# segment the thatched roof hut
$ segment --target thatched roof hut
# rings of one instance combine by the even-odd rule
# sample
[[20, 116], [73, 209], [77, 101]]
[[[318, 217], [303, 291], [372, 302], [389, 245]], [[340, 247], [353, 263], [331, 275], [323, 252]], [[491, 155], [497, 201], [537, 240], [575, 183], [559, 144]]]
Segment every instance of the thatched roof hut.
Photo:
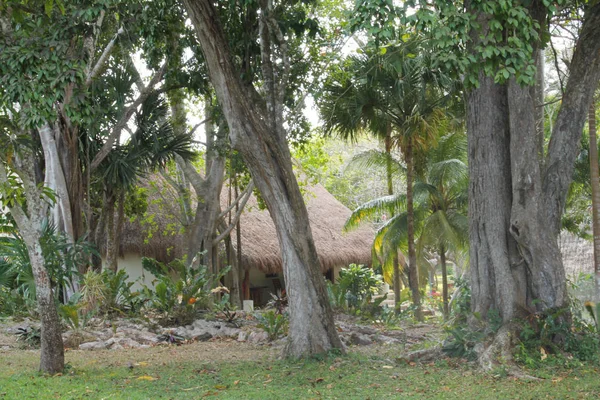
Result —
[[559, 245], [563, 258], [563, 264], [565, 268], [566, 275], [575, 277], [581, 274], [590, 274], [594, 272], [593, 259], [593, 244], [589, 241], [578, 237], [564, 230], [559, 237]]
[[[336, 266], [345, 266], [351, 263], [371, 264], [371, 247], [375, 232], [371, 226], [365, 226], [348, 233], [343, 233], [343, 225], [352, 212], [341, 203], [320, 184], [305, 189], [305, 198], [314, 239], [324, 272]], [[125, 221], [121, 238], [121, 254], [132, 253], [165, 261], [182, 256], [183, 238], [176, 194], [161, 177], [153, 176], [142, 185], [147, 188], [149, 199], [148, 211], [145, 217]], [[282, 272], [282, 261], [274, 225], [268, 211], [259, 209], [256, 198], [251, 196], [241, 217], [242, 263], [244, 269], [256, 268], [265, 273]], [[222, 200], [222, 209], [226, 208], [226, 200]], [[235, 237], [235, 229], [231, 236]]]
[[[306, 189], [305, 197], [313, 236], [322, 267], [324, 272], [336, 266], [346, 266], [351, 263], [370, 264], [371, 260], [371, 247], [375, 233], [372, 227], [364, 226], [352, 232], [344, 233], [343, 227], [351, 212], [321, 185], [317, 184]], [[266, 273], [282, 272], [282, 262], [275, 227], [267, 210], [258, 210], [255, 198], [251, 198], [248, 203], [249, 209], [243, 213], [241, 218], [242, 258], [244, 268], [257, 268]]]

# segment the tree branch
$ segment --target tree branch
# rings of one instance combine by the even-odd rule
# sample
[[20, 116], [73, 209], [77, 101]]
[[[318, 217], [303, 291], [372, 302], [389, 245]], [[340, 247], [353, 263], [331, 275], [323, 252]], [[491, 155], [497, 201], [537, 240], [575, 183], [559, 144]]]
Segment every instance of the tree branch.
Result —
[[90, 71], [87, 76], [85, 84], [88, 86], [92, 83], [92, 80], [96, 78], [102, 69], [111, 52], [114, 47], [119, 36], [124, 32], [124, 28], [122, 26], [117, 32], [113, 38], [107, 45], [95, 65]]
[[[252, 192], [252, 188], [254, 184], [252, 180], [246, 189], [248, 191], [245, 196], [239, 204], [239, 208], [226, 230], [224, 231], [218, 236], [213, 240], [213, 246], [217, 245], [221, 241], [230, 234], [230, 233], [236, 225], [241, 216], [246, 204], [250, 197]], [[247, 189], [250, 188], [250, 190]]]
[[253, 190], [254, 186], [254, 184], [252, 180], [250, 182], [242, 193], [234, 199], [230, 206], [225, 210], [221, 212], [217, 218], [217, 220], [219, 220], [223, 218], [240, 202], [243, 197], [247, 195], [248, 192]]
[[90, 168], [93, 172], [107, 156], [108, 156], [121, 132], [123, 130], [133, 114], [136, 110], [149, 96], [152, 92], [154, 87], [161, 80], [166, 69], [166, 63], [164, 63], [151, 80], [148, 85], [139, 95], [137, 99], [128, 107], [126, 108], [118, 122], [116, 123], [103, 146], [93, 159]]
[[196, 192], [196, 196], [200, 196], [205, 197], [205, 184], [206, 180], [202, 178], [202, 177], [189, 162], [186, 161], [178, 155], [175, 156], [177, 163], [184, 173], [186, 177]]

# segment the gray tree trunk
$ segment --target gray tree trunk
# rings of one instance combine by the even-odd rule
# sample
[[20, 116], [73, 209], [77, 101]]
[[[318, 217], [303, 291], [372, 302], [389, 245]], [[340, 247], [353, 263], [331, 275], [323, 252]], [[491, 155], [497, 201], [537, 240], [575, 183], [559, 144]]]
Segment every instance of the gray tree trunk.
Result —
[[595, 301], [600, 302], [600, 181], [597, 138], [596, 119], [596, 111], [595, 102], [592, 102], [589, 108], [588, 122], [589, 132], [589, 146], [590, 172], [592, 195], [592, 213], [593, 220], [592, 224], [593, 236], [594, 260], [595, 288]]
[[[34, 169], [35, 162], [33, 153], [27, 149], [22, 149], [15, 157], [12, 167], [21, 180], [26, 200], [24, 204], [15, 203], [9, 206], [10, 211], [25, 242], [29, 256], [36, 288], [36, 296], [41, 322], [41, 350], [40, 371], [49, 374], [55, 374], [64, 370], [64, 351], [59, 318], [55, 305], [51, 282], [46, 266], [41, 244], [42, 226], [47, 217], [48, 209], [48, 200], [42, 192], [43, 181], [38, 183]], [[0, 183], [8, 183], [7, 172], [2, 161], [0, 164]]]
[[[472, 310], [485, 319], [491, 310], [498, 310], [504, 323], [492, 344], [481, 353], [480, 362], [490, 369], [497, 354], [510, 358], [511, 329], [510, 324], [513, 318], [533, 313], [547, 313], [566, 306], [566, 285], [563, 265], [557, 243], [561, 217], [564, 207], [587, 110], [600, 75], [600, 3], [588, 9], [571, 65], [570, 76], [545, 160], [539, 158], [539, 135], [536, 129], [534, 90], [520, 86], [512, 79], [505, 85], [494, 84], [493, 78], [480, 76], [480, 86], [467, 94], [467, 127], [469, 139], [469, 216]], [[485, 27], [487, 16], [479, 15], [478, 20]], [[474, 32], [474, 39], [476, 43], [481, 32]]]
[[257, 95], [252, 87], [243, 84], [231, 60], [231, 54], [215, 9], [210, 0], [183, 0], [194, 27], [205, 57], [210, 78], [229, 126], [232, 145], [239, 151], [250, 170], [253, 178], [263, 197], [276, 227], [283, 261], [284, 274], [289, 302], [290, 322], [288, 342], [285, 352], [288, 356], [297, 357], [326, 352], [332, 348], [343, 348], [333, 322], [333, 315], [327, 297], [319, 260], [312, 237], [305, 205], [292, 170], [291, 157], [285, 137], [270, 129], [267, 122], [271, 119], [266, 110], [256, 99]]

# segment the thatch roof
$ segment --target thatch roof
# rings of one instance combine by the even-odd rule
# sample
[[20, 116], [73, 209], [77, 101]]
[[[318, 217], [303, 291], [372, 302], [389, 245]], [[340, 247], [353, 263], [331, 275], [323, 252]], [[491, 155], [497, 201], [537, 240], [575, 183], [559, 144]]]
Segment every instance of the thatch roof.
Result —
[[563, 258], [563, 263], [565, 270], [567, 276], [577, 276], [582, 273], [585, 274], [590, 274], [594, 272], [593, 259], [593, 246], [590, 241], [580, 238], [564, 230], [559, 237], [559, 245]]
[[[172, 187], [159, 175], [152, 175], [147, 178], [141, 179], [138, 186], [143, 189], [143, 193], [148, 196], [147, 201], [147, 212], [142, 216], [137, 216], [130, 219], [126, 215], [120, 240], [120, 256], [129, 253], [137, 254], [141, 256], [154, 258], [162, 262], [166, 262], [183, 256], [183, 233], [182, 224], [179, 218], [180, 213], [176, 193]], [[99, 246], [100, 253], [104, 254], [106, 246], [106, 233], [103, 232]]]
[[[343, 233], [343, 227], [347, 219], [351, 215], [351, 211], [341, 203], [320, 184], [306, 188], [305, 198], [315, 244], [324, 272], [336, 266], [346, 266], [351, 263], [370, 264], [371, 260], [371, 247], [375, 233], [372, 227], [365, 226], [348, 233]], [[266, 273], [282, 272], [282, 261], [274, 224], [267, 210], [258, 210], [256, 200], [252, 198], [248, 201], [249, 210], [242, 214], [241, 221], [242, 245], [242, 260], [244, 268], [257, 268]]]
[[[351, 263], [369, 264], [371, 260], [371, 247], [375, 233], [373, 227], [365, 226], [349, 233], [342, 233], [343, 225], [352, 212], [319, 184], [305, 189], [305, 197], [314, 240], [324, 272], [335, 266], [345, 266]], [[148, 188], [149, 202], [147, 216], [133, 221], [126, 220], [121, 239], [121, 254], [132, 253], [165, 261], [182, 256], [183, 240], [180, 223], [178, 219], [178, 205], [174, 191], [169, 186], [160, 176], [153, 176], [141, 185]], [[256, 198], [252, 195], [241, 218], [242, 256], [242, 268], [256, 268], [266, 273], [282, 272], [282, 263], [275, 228], [268, 211], [259, 209]], [[226, 208], [226, 186], [222, 196], [222, 209]], [[231, 237], [235, 239], [235, 229]]]

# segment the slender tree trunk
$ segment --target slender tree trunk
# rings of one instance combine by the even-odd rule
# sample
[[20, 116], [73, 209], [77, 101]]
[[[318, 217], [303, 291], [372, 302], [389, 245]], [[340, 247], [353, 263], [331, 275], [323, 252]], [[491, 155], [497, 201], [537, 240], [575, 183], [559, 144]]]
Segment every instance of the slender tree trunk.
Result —
[[421, 298], [419, 288], [419, 281], [415, 242], [414, 213], [413, 185], [414, 177], [414, 171], [413, 146], [412, 139], [408, 138], [405, 157], [407, 172], [407, 190], [406, 194], [407, 208], [407, 225], [408, 247], [408, 254], [409, 258], [408, 263], [409, 285], [411, 290], [413, 303], [416, 308], [415, 317], [418, 321], [423, 321], [423, 316], [421, 306]]
[[[388, 123], [386, 135], [384, 141], [386, 156], [386, 175], [388, 195], [394, 195], [391, 153], [392, 147], [392, 127], [391, 123]], [[400, 273], [401, 275], [399, 259], [398, 255], [394, 255], [393, 264], [393, 279], [394, 301], [394, 308], [397, 314], [400, 312], [400, 303], [401, 280]], [[396, 251], [400, 251], [398, 248]]]
[[110, 193], [107, 197], [108, 204], [106, 208], [107, 212], [106, 221], [106, 268], [116, 273], [118, 263], [117, 242], [115, 235], [116, 231], [115, 226], [115, 207], [116, 199], [114, 193]]
[[449, 316], [449, 312], [448, 283], [447, 274], [446, 253], [446, 249], [442, 244], [439, 249], [440, 253], [440, 261], [442, 273], [442, 290], [443, 306], [443, 310], [444, 320], [447, 320]]
[[[14, 156], [12, 168], [18, 175], [23, 185], [26, 203], [22, 205], [17, 203], [9, 206], [11, 214], [14, 219], [26, 245], [30, 261], [36, 288], [36, 296], [41, 322], [41, 348], [40, 371], [49, 374], [54, 374], [64, 371], [64, 350], [59, 319], [55, 304], [51, 281], [46, 266], [41, 244], [43, 222], [47, 219], [48, 203], [42, 191], [43, 182], [36, 178], [35, 167], [35, 158], [32, 152], [25, 148]], [[7, 171], [4, 163], [0, 162], [0, 192], [2, 187], [9, 184]]]
[[287, 356], [298, 357], [325, 352], [334, 348], [342, 349], [342, 345], [333, 322], [333, 315], [327, 297], [319, 259], [313, 241], [305, 205], [292, 169], [291, 157], [285, 137], [270, 129], [267, 123], [270, 119], [266, 109], [256, 99], [254, 88], [244, 85], [234, 67], [226, 40], [215, 9], [210, 0], [183, 0], [194, 27], [204, 54], [210, 78], [229, 126], [232, 144], [240, 153], [251, 172], [252, 176], [264, 199], [276, 227], [283, 261], [284, 274], [289, 302], [290, 321], [288, 343], [285, 352]]
[[181, 166], [184, 170], [187, 179], [192, 185], [197, 195], [197, 204], [194, 219], [190, 231], [187, 235], [187, 246], [188, 252], [187, 257], [189, 263], [200, 253], [200, 264], [204, 265], [215, 274], [217, 266], [215, 260], [217, 253], [213, 242], [218, 225], [218, 217], [221, 211], [220, 202], [220, 197], [224, 179], [225, 163], [224, 157], [218, 154], [215, 143], [223, 142], [219, 138], [215, 139], [214, 123], [210, 106], [207, 106], [206, 137], [207, 142], [206, 163], [206, 172], [203, 179], [189, 163], [181, 162]]
[[537, 138], [537, 147], [540, 163], [544, 158], [544, 141], [545, 137], [544, 114], [545, 92], [545, 57], [543, 49], [539, 48], [536, 53], [536, 81], [534, 90], [535, 92], [535, 119]]
[[590, 148], [589, 156], [590, 160], [591, 190], [592, 188], [592, 206], [593, 222], [592, 226], [593, 232], [594, 260], [595, 285], [596, 291], [595, 293], [596, 301], [600, 301], [600, 182], [598, 156], [597, 131], [596, 126], [596, 111], [595, 102], [592, 102], [589, 108], [588, 120]]
[[45, 267], [45, 262], [40, 243], [41, 235], [37, 232], [32, 234], [38, 237], [27, 240], [27, 247], [36, 285], [36, 297], [38, 304], [38, 310], [41, 320], [41, 350], [40, 371], [52, 375], [64, 371], [64, 348], [62, 339], [60, 322], [55, 303], [50, 280]]

